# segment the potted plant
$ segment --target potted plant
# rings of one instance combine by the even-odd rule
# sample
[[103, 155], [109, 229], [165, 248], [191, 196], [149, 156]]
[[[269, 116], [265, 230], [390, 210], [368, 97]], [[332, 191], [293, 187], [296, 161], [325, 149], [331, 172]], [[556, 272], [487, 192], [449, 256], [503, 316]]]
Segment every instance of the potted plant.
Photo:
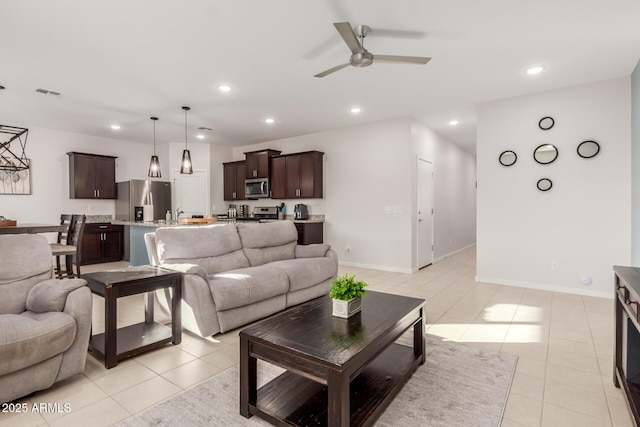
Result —
[[346, 274], [337, 278], [331, 282], [331, 290], [329, 295], [333, 300], [333, 308], [332, 315], [338, 317], [347, 318], [359, 312], [361, 308], [361, 297], [367, 293], [364, 289], [368, 284], [363, 281], [356, 281], [354, 275], [350, 276]]

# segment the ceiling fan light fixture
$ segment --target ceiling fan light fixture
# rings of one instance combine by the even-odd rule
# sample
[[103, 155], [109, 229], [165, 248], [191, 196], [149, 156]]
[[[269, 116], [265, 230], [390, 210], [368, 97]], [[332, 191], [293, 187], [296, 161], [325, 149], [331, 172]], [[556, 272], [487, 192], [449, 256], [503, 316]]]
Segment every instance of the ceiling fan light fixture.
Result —
[[231, 91], [231, 87], [228, 85], [226, 85], [222, 84], [224, 85], [219, 85], [218, 88], [221, 92], [229, 92]]
[[187, 105], [182, 107], [185, 113], [185, 148], [183, 152], [181, 164], [180, 174], [193, 174], [192, 162], [190, 152], [188, 148], [187, 141], [187, 112], [191, 109]]
[[264, 122], [267, 124], [273, 124], [275, 123], [275, 119], [274, 118], [268, 117], [269, 118], [265, 118]]
[[121, 126], [117, 124], [114, 124], [110, 125], [110, 127], [111, 129], [116, 131], [121, 129]]
[[154, 147], [153, 154], [151, 157], [149, 169], [148, 173], [148, 177], [157, 178], [161, 178], [161, 173], [159, 159], [156, 153], [156, 121], [159, 119], [156, 117], [149, 118], [153, 121], [153, 141]]
[[354, 114], [357, 114], [361, 112], [361, 108], [359, 107], [352, 107], [351, 109], [350, 107], [350, 112]]
[[453, 119], [449, 121], [449, 125], [452, 126], [457, 126], [459, 123], [459, 121], [455, 119]]

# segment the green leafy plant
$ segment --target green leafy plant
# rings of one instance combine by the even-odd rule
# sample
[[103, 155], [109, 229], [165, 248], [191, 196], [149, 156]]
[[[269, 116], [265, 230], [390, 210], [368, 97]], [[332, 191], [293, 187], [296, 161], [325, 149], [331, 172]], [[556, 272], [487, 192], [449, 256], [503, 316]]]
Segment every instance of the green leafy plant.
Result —
[[329, 294], [331, 298], [342, 300], [349, 300], [356, 297], [363, 296], [367, 293], [363, 288], [369, 285], [363, 281], [356, 281], [354, 275], [350, 276], [346, 274], [338, 277], [331, 282], [331, 290]]

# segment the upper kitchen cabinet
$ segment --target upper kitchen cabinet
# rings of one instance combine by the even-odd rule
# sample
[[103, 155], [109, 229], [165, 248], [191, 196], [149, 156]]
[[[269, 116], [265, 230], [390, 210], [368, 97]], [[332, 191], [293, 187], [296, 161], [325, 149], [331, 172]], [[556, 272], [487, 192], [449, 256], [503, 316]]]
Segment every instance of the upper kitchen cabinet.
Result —
[[318, 151], [301, 152], [274, 157], [272, 159], [271, 184], [272, 198], [276, 199], [323, 198], [323, 153]]
[[224, 200], [228, 201], [237, 200], [245, 200], [245, 188], [244, 183], [246, 172], [246, 166], [245, 161], [237, 161], [224, 163], [223, 164], [224, 194]]
[[254, 178], [270, 178], [270, 159], [274, 156], [279, 155], [282, 151], [267, 149], [258, 151], [250, 152], [245, 152], [246, 160], [246, 173], [245, 178], [249, 179]]
[[69, 196], [72, 199], [116, 199], [115, 169], [115, 159], [118, 157], [74, 152], [69, 152]]

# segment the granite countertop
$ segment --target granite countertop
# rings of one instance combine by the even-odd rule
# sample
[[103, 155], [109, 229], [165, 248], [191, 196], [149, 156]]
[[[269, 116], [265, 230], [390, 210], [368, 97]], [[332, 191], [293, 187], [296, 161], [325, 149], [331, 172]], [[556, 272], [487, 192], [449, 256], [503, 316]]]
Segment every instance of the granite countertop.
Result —
[[86, 223], [110, 223], [114, 220], [113, 219], [112, 215], [100, 214], [96, 215], [86, 215]]
[[[325, 222], [324, 215], [310, 215], [308, 219], [304, 220], [297, 220], [293, 219], [293, 215], [286, 215], [286, 220], [289, 220], [295, 223], [321, 223]], [[219, 218], [218, 220], [221, 222], [227, 222], [234, 221], [238, 218]], [[259, 221], [264, 223], [268, 222], [274, 222], [280, 220], [274, 219], [263, 219]]]
[[[119, 220], [112, 220], [110, 216], [107, 221], [92, 221], [95, 222], [109, 222], [113, 224], [134, 226], [151, 227], [167, 227], [190, 226], [188, 227], [217, 224], [216, 222], [205, 224], [192, 224], [178, 223], [174, 221], [168, 223], [164, 220], [160, 220], [151, 222], [142, 222]], [[295, 223], [321, 223], [325, 222], [324, 215], [310, 215], [309, 219], [303, 220], [294, 220], [292, 215], [287, 215], [285, 220], [289, 220]], [[236, 218], [219, 218], [217, 222], [224, 223], [236, 221]], [[274, 222], [279, 220], [271, 219], [264, 219], [259, 222]], [[89, 222], [89, 218], [87, 218], [87, 222]]]

